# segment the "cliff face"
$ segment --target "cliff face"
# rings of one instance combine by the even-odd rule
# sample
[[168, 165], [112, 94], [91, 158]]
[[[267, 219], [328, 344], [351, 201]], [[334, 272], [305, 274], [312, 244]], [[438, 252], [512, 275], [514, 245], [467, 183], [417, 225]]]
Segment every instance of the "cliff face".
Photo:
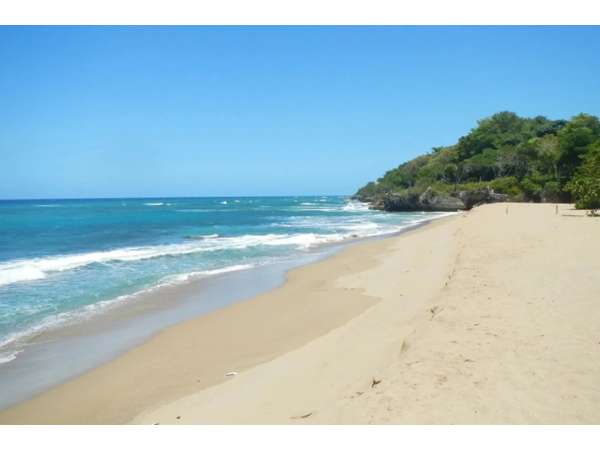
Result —
[[456, 193], [449, 194], [436, 191], [430, 187], [421, 193], [411, 191], [407, 191], [399, 193], [388, 193], [381, 196], [374, 196], [369, 198], [357, 197], [359, 200], [369, 202], [372, 209], [391, 211], [448, 211], [467, 210], [480, 204], [507, 201], [507, 195], [495, 193], [492, 189], [488, 188], [466, 191], [460, 191]]

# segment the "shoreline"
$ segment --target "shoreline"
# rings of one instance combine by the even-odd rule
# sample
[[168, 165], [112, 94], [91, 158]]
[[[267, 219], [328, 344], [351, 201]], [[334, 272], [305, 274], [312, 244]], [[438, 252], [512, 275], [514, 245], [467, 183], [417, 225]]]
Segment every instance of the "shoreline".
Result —
[[[58, 380], [48, 384], [44, 373], [32, 373], [25, 357], [11, 367], [12, 373], [5, 391], [11, 389], [11, 383], [20, 387], [24, 383], [40, 383], [36, 390], [30, 389], [30, 393], [13, 401], [0, 410], [0, 424], [4, 413], [43, 396], [48, 393], [67, 385], [124, 356], [143, 345], [170, 328], [182, 325], [241, 302], [247, 302], [281, 288], [287, 281], [289, 273], [326, 260], [354, 246], [381, 241], [399, 236], [450, 216], [446, 214], [440, 217], [433, 217], [391, 234], [367, 237], [340, 243], [333, 243], [283, 261], [253, 268], [245, 271], [232, 272], [213, 277], [195, 280], [158, 289], [128, 304], [120, 305], [89, 323], [85, 322], [72, 324], [44, 335], [39, 349], [26, 357], [35, 360], [48, 359], [48, 353], [54, 358], [62, 358], [61, 354], [67, 350], [80, 356], [79, 368], [55, 375], [56, 369], [50, 371]], [[128, 344], [114, 343], [114, 348], [98, 347], [93, 340], [97, 337], [107, 339], [128, 339]], [[85, 345], [91, 345], [103, 354], [90, 359], [85, 353]], [[140, 326], [151, 328], [140, 331]]]
[[[1, 366], [0, 389], [7, 393], [0, 400], [0, 412], [75, 378], [116, 358], [146, 341], [167, 328], [245, 299], [276, 288], [284, 282], [285, 272], [289, 269], [326, 257], [327, 253], [318, 252], [242, 271], [234, 271], [210, 277], [197, 279], [144, 291], [129, 301], [85, 320], [75, 321], [44, 332], [29, 341], [23, 353], [15, 360]], [[89, 346], [94, 348], [93, 354], [88, 353]], [[45, 365], [43, 369], [39, 368], [40, 361]]]
[[600, 311], [595, 306], [600, 290], [596, 275], [600, 272], [600, 234], [596, 218], [571, 219], [568, 205], [559, 205], [560, 214], [555, 215], [554, 204], [494, 204], [430, 223], [400, 235], [351, 245], [327, 259], [292, 270], [279, 288], [169, 328], [116, 359], [28, 401], [0, 412], [0, 423], [280, 424], [457, 423], [600, 423], [600, 398], [597, 324], [600, 320]]
[[[214, 276], [193, 278], [177, 283], [148, 288], [129, 296], [129, 301], [114, 304], [112, 308], [83, 320], [71, 321], [33, 336], [28, 341], [17, 360], [0, 365], [0, 390], [5, 393], [0, 400], [0, 411], [13, 407], [100, 366], [107, 363], [150, 339], [167, 328], [227, 306], [235, 302], [244, 301], [279, 287], [285, 282], [287, 272], [324, 259], [348, 247], [365, 242], [393, 237], [452, 214], [442, 214], [408, 225], [393, 233], [362, 237], [322, 245], [308, 251], [290, 255], [277, 261], [237, 271], [225, 271]], [[87, 351], [92, 346], [95, 352]]]
[[389, 246], [380, 249], [375, 265], [360, 272], [335, 273], [337, 289], [361, 289], [362, 294], [379, 298], [378, 302], [343, 325], [297, 349], [248, 370], [233, 379], [148, 410], [136, 417], [131, 423], [192, 424], [600, 424], [600, 358], [598, 353], [600, 313], [596, 303], [600, 295], [600, 259], [600, 219], [584, 217], [584, 211], [573, 211], [571, 205], [540, 204], [507, 204], [484, 205], [460, 216], [388, 241]]

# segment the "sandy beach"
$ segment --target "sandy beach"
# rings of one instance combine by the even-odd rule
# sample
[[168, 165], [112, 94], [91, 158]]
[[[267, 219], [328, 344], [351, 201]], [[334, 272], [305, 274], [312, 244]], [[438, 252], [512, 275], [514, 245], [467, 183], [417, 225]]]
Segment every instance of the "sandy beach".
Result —
[[30, 400], [0, 412], [0, 423], [272, 424], [600, 424], [600, 276], [600, 219], [587, 217], [565, 205], [541, 204], [490, 204], [434, 222], [396, 237], [357, 243], [323, 261], [290, 271], [283, 287], [169, 328], [114, 360]]

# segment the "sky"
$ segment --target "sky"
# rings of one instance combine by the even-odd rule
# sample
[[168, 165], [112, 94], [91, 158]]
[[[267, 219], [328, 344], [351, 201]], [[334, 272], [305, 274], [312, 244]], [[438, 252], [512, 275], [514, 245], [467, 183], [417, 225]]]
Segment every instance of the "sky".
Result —
[[397, 165], [436, 146], [453, 144], [482, 118], [508, 109], [524, 116], [543, 115], [553, 119], [568, 118], [583, 111], [600, 116], [600, 27], [0, 27], [0, 198], [60, 198], [348, 194]]

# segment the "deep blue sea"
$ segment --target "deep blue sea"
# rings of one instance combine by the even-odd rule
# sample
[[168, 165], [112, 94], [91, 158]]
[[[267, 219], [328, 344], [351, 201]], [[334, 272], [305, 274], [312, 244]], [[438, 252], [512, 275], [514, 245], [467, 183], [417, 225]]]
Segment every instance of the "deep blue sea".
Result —
[[190, 198], [55, 200], [0, 201], [0, 363], [14, 360], [30, 337], [73, 321], [88, 319], [148, 291], [167, 285], [230, 271], [244, 270], [278, 261], [328, 244], [393, 233], [436, 216], [435, 213], [387, 213], [368, 210], [364, 204], [333, 196], [314, 197]]

